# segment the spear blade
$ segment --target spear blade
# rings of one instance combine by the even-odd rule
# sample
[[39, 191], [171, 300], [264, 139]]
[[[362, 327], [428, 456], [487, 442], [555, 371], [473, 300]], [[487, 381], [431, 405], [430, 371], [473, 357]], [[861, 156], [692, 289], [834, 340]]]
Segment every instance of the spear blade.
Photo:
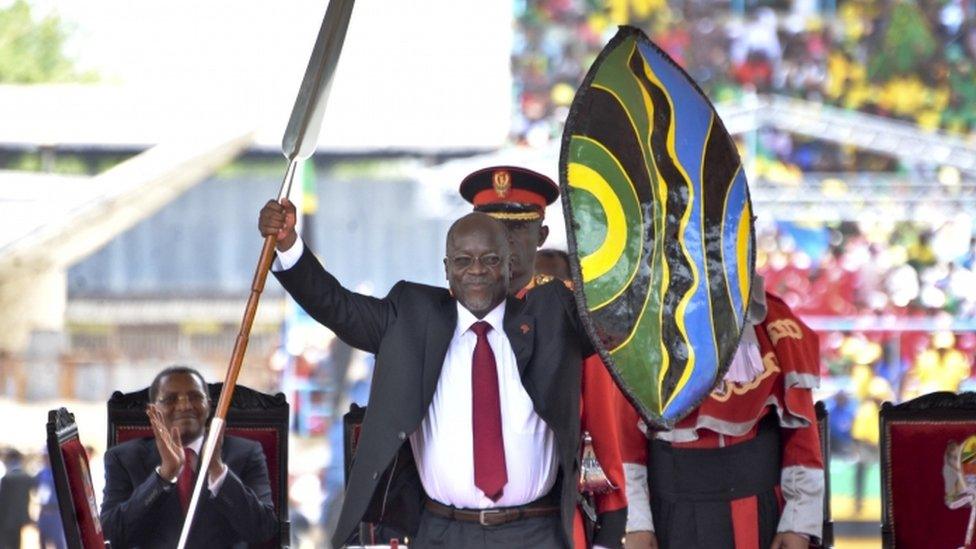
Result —
[[329, 92], [345, 37], [352, 11], [354, 0], [331, 0], [321, 26], [282, 141], [282, 152], [287, 159], [292, 160], [308, 158], [315, 150]]

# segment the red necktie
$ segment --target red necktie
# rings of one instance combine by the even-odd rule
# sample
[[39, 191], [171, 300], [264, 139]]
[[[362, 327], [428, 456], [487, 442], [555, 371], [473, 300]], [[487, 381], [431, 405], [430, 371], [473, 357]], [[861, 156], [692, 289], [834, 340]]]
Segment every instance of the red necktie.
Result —
[[487, 338], [487, 332], [491, 329], [491, 325], [484, 321], [478, 321], [470, 329], [478, 336], [473, 355], [472, 380], [472, 413], [475, 486], [482, 490], [487, 497], [496, 502], [501, 496], [504, 486], [507, 482], [507, 475], [503, 441], [498, 380], [495, 357]]
[[184, 447], [184, 463], [178, 478], [177, 485], [177, 489], [184, 516], [187, 513], [192, 495], [194, 471], [196, 458], [196, 452], [189, 448]]

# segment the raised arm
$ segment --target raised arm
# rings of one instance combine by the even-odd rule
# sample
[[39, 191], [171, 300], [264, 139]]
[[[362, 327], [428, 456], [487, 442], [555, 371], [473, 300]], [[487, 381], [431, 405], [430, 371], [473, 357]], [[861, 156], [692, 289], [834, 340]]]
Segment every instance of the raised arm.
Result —
[[298, 239], [295, 229], [295, 206], [284, 198], [281, 204], [271, 200], [262, 208], [259, 218], [259, 229], [263, 237], [273, 234], [277, 237], [277, 248], [281, 256], [295, 252], [294, 247], [299, 246], [303, 249], [294, 265], [282, 265], [283, 270], [275, 270], [274, 274], [281, 284], [303, 309], [319, 322], [332, 330], [344, 341], [354, 347], [373, 353], [377, 353], [383, 334], [396, 317], [395, 298], [399, 290], [399, 285], [395, 286], [387, 298], [380, 299], [355, 293], [341, 286], [337, 279], [327, 272], [310, 251]]

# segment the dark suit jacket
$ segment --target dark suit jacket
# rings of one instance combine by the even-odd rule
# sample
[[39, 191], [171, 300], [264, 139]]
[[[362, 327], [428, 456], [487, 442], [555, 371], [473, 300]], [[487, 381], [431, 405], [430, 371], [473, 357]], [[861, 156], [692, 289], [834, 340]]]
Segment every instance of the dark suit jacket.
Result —
[[30, 521], [28, 510], [30, 491], [33, 485], [32, 477], [18, 467], [8, 470], [0, 480], [0, 531], [9, 531], [18, 530]]
[[[285, 288], [312, 317], [335, 332], [347, 344], [377, 355], [369, 402], [340, 517], [333, 538], [333, 546], [340, 547], [349, 539], [369, 507], [379, 506], [384, 514], [391, 513], [390, 501], [423, 501], [406, 437], [418, 429], [429, 408], [457, 321], [456, 302], [446, 289], [399, 281], [384, 299], [363, 296], [344, 289], [333, 276], [325, 271], [307, 248], [297, 264], [288, 270], [274, 273]], [[522, 382], [537, 412], [554, 432], [558, 455], [559, 487], [564, 540], [567, 547], [572, 539], [572, 521], [577, 495], [581, 370], [582, 358], [593, 352], [579, 320], [572, 294], [561, 284], [549, 284], [534, 291], [525, 301], [508, 298], [504, 320], [505, 331], [513, 348]], [[394, 479], [381, 478], [397, 457], [395, 467], [408, 469]], [[409, 536], [416, 532], [416, 515], [404, 525]]]
[[[126, 442], [111, 448], [105, 454], [106, 483], [100, 517], [106, 539], [112, 542], [113, 547], [137, 547], [176, 548], [183, 523], [183, 515], [176, 487], [161, 479], [154, 471], [161, 461], [154, 439], [150, 437]], [[233, 436], [224, 436], [222, 458], [229, 470], [215, 498], [211, 496], [207, 484], [203, 489], [202, 498], [187, 545], [196, 548], [232, 547], [236, 544], [262, 542], [276, 535], [278, 527], [264, 454], [258, 443]]]

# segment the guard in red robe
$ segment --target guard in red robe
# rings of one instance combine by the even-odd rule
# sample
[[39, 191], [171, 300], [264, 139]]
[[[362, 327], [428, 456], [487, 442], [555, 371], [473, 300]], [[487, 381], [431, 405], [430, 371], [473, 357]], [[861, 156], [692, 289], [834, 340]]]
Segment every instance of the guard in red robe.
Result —
[[628, 548], [659, 546], [665, 548], [721, 548], [754, 549], [806, 547], [820, 538], [823, 518], [824, 476], [812, 391], [819, 384], [819, 350], [817, 336], [778, 297], [764, 292], [759, 277], [747, 315], [748, 326], [725, 379], [698, 408], [669, 431], [649, 432], [631, 406], [623, 406], [619, 413], [624, 422], [621, 435], [630, 513], [627, 526]]

